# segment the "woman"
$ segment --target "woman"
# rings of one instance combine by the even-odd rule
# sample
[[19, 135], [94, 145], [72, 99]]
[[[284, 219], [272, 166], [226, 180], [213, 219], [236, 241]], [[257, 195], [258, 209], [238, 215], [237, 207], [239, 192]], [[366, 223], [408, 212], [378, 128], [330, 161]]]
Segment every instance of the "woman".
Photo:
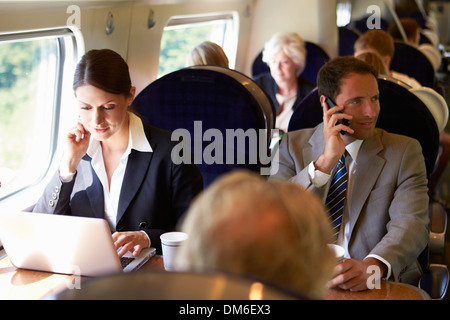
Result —
[[366, 51], [368, 52], [363, 52], [354, 57], [356, 57], [356, 58], [366, 62], [367, 63], [373, 66], [380, 76], [387, 77], [389, 77], [389, 71], [383, 60], [379, 54], [374, 51]]
[[277, 33], [266, 43], [263, 52], [263, 61], [268, 64], [271, 72], [259, 76], [255, 78], [255, 82], [266, 92], [271, 99], [275, 107], [276, 113], [276, 122], [275, 127], [285, 132], [287, 131], [290, 119], [298, 103], [309, 93], [315, 88], [316, 85], [299, 76], [305, 68], [306, 52], [304, 42], [298, 34], [291, 32], [289, 33]]
[[208, 41], [204, 41], [196, 46], [188, 55], [186, 61], [186, 66], [208, 65], [212, 65], [219, 66], [227, 68], [229, 67], [229, 61], [222, 47], [212, 42]]
[[113, 233], [113, 239], [121, 257], [129, 250], [134, 255], [138, 255], [142, 248], [153, 246], [161, 254], [160, 234], [174, 229], [180, 217], [188, 207], [191, 201], [203, 188], [202, 178], [195, 165], [174, 165], [171, 158], [171, 151], [174, 144], [171, 140], [170, 133], [142, 123], [139, 117], [129, 111], [129, 107], [133, 100], [136, 88], [132, 86], [127, 64], [115, 51], [106, 49], [89, 51], [83, 56], [76, 69], [73, 88], [79, 105], [79, 122], [67, 133], [65, 150], [59, 169], [34, 208], [34, 212], [42, 212], [103, 218], [107, 220]]

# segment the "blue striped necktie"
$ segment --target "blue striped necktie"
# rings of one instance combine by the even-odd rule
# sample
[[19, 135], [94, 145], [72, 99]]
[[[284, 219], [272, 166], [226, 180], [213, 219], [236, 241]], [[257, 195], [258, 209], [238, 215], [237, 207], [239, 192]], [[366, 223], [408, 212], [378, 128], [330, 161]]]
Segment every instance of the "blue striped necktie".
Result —
[[333, 230], [334, 239], [336, 240], [338, 235], [344, 209], [344, 205], [346, 196], [347, 184], [348, 176], [345, 164], [345, 152], [338, 162], [336, 171], [331, 182], [326, 201], [326, 203], [332, 224]]

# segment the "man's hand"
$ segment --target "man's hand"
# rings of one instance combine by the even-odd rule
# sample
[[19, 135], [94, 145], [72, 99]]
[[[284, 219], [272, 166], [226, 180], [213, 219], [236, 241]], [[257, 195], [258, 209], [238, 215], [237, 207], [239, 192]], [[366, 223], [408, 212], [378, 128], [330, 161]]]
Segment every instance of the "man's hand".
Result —
[[325, 101], [325, 96], [321, 95], [321, 102], [323, 110], [324, 136], [325, 142], [324, 152], [317, 160], [314, 164], [316, 169], [322, 172], [329, 174], [339, 159], [345, 152], [345, 143], [339, 131], [344, 130], [352, 135], [355, 132], [350, 127], [342, 125], [335, 125], [339, 119], [344, 119], [351, 120], [353, 116], [342, 113], [336, 113], [343, 110], [344, 106], [336, 106], [330, 109], [328, 107]]
[[381, 273], [380, 274], [382, 278], [386, 276], [387, 272], [387, 266], [379, 260], [370, 257], [360, 261], [352, 259], [345, 259], [342, 263], [337, 265], [334, 270], [334, 278], [328, 282], [328, 288], [339, 288], [344, 290], [357, 291], [362, 291], [368, 289], [367, 281], [370, 276], [372, 276], [371, 272], [367, 272], [369, 267], [374, 265], [381, 269]]

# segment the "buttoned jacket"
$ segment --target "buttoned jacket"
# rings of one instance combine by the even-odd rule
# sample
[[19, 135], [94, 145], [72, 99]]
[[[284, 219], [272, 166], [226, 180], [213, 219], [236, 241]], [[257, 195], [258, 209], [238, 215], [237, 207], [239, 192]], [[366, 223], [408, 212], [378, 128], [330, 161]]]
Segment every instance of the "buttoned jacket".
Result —
[[[129, 156], [119, 199], [116, 224], [116, 231], [145, 231], [151, 240], [151, 245], [156, 248], [158, 253], [161, 253], [160, 235], [165, 232], [175, 230], [180, 217], [185, 213], [194, 197], [203, 190], [203, 181], [199, 169], [193, 164], [175, 164], [172, 160], [172, 150], [176, 143], [171, 140], [171, 133], [148, 125], [144, 125], [144, 132], [154, 152], [140, 152], [132, 149]], [[74, 179], [68, 183], [62, 183], [57, 171], [44, 191], [43, 195], [32, 210], [38, 212], [56, 214], [63, 214], [88, 217], [104, 218], [104, 200], [103, 187], [91, 164], [91, 158], [86, 154], [78, 166]]]
[[[353, 176], [352, 202], [348, 205], [350, 237], [348, 247], [350, 256], [360, 261], [370, 254], [378, 255], [390, 263], [394, 280], [401, 281], [404, 274], [415, 278], [420, 275], [420, 270], [416, 262], [419, 255], [424, 249], [428, 241], [428, 203], [426, 170], [420, 144], [417, 140], [404, 136], [390, 133], [378, 128], [373, 136], [363, 141], [358, 155], [356, 171]], [[281, 178], [301, 184], [319, 196], [324, 202], [329, 188], [329, 183], [319, 189], [312, 184], [308, 171], [308, 165], [322, 154], [324, 150], [323, 122], [315, 128], [289, 132], [284, 136], [279, 149], [270, 179]]]

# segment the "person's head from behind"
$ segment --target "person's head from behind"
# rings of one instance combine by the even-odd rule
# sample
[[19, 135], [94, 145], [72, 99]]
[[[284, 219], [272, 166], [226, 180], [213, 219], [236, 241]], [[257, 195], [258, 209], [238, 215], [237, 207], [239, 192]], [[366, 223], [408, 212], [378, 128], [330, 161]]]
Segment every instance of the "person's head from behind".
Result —
[[[421, 29], [419, 24], [413, 19], [407, 18], [401, 18], [400, 22], [403, 28], [409, 44], [415, 46], [419, 46], [420, 38], [420, 33]], [[389, 33], [395, 40], [404, 41], [402, 34], [396, 23], [389, 28]]]
[[378, 53], [383, 60], [388, 69], [389, 69], [395, 51], [394, 40], [390, 34], [383, 30], [379, 29], [373, 29], [369, 30], [360, 36], [356, 41], [354, 45], [354, 57], [362, 53], [370, 51], [374, 51]]
[[306, 61], [306, 52], [305, 43], [299, 35], [293, 32], [289, 32], [287, 33], [276, 33], [265, 43], [262, 60], [268, 65], [272, 76], [277, 83], [291, 81], [302, 73], [305, 67]]
[[209, 41], [204, 41], [196, 46], [188, 55], [186, 61], [186, 66], [208, 65], [219, 66], [229, 68], [229, 61], [222, 47], [213, 42]]
[[338, 106], [344, 106], [343, 112], [353, 117], [349, 125], [355, 132], [352, 134], [347, 133], [345, 136], [347, 140], [356, 139], [366, 139], [374, 134], [376, 122], [380, 111], [378, 81], [378, 73], [372, 66], [361, 60], [353, 57], [338, 57], [327, 62], [319, 71], [317, 79], [318, 94], [323, 107], [327, 96]]
[[389, 75], [389, 71], [387, 67], [380, 56], [377, 52], [367, 51], [369, 52], [363, 52], [356, 56], [356, 58], [361, 60], [365, 62], [374, 67], [378, 74], [381, 75], [387, 76]]
[[321, 298], [325, 292], [327, 282], [330, 278], [334, 264], [334, 256], [327, 246], [331, 233], [329, 220], [320, 201], [312, 194], [299, 185], [295, 185], [284, 181], [269, 182], [257, 175], [242, 171], [238, 171], [221, 177], [208, 188], [200, 197], [196, 199], [187, 214], [181, 230], [189, 234], [189, 238], [181, 250], [178, 258], [179, 270], [192, 270], [200, 272], [217, 271], [254, 276], [266, 282], [295, 290], [309, 298]]
[[79, 103], [79, 112], [80, 120], [84, 127], [92, 134], [94, 138], [100, 141], [104, 141], [123, 128], [125, 123], [128, 121], [127, 112], [135, 94], [135, 89], [132, 85], [127, 63], [124, 60], [117, 52], [107, 49], [88, 51], [81, 59], [76, 68], [73, 85], [73, 89]]

